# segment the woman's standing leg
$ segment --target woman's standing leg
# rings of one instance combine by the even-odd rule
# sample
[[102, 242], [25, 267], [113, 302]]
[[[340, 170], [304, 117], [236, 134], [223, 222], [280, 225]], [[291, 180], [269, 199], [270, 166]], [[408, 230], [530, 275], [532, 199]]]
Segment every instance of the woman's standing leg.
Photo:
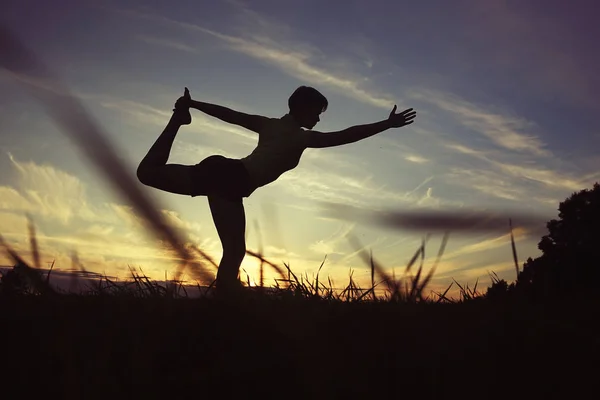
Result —
[[245, 235], [246, 220], [242, 197], [238, 200], [231, 200], [218, 196], [208, 196], [209, 205], [215, 226], [222, 244], [223, 254], [218, 270], [216, 282], [217, 288], [227, 289], [239, 287], [238, 275], [240, 266], [246, 252]]

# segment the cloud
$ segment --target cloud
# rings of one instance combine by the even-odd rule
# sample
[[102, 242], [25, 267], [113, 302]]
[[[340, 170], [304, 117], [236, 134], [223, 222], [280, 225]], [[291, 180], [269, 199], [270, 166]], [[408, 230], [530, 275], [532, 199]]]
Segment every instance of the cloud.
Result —
[[411, 90], [408, 97], [431, 104], [449, 113], [455, 121], [477, 133], [484, 135], [493, 143], [506, 150], [547, 157], [552, 156], [551, 152], [545, 148], [545, 143], [537, 136], [529, 132], [535, 129], [535, 124], [522, 118], [498, 112], [490, 111], [451, 94], [430, 90]]
[[[484, 251], [488, 251], [502, 247], [508, 247], [510, 243], [510, 233], [501, 235], [491, 238], [485, 239], [476, 243], [463, 246], [451, 252], [444, 254], [444, 259], [448, 261], [462, 257], [466, 255], [470, 255]], [[515, 243], [529, 239], [530, 239], [530, 234], [524, 229], [518, 228], [513, 230], [513, 232]]]
[[12, 211], [23, 211], [32, 212], [67, 223], [76, 215], [91, 220], [96, 220], [95, 213], [90, 209], [85, 196], [85, 190], [81, 181], [76, 177], [47, 165], [41, 165], [31, 162], [21, 162], [15, 159], [12, 154], [8, 153], [9, 159], [19, 174], [18, 181], [19, 190], [9, 187], [4, 187], [0, 190], [1, 202], [4, 209]]
[[35, 208], [33, 204], [24, 196], [20, 192], [15, 189], [11, 187], [5, 186], [0, 186], [0, 209], [12, 211], [17, 212], [24, 212], [33, 211]]
[[143, 125], [150, 124], [164, 127], [168, 121], [172, 114], [172, 112], [158, 109], [147, 104], [129, 100], [111, 98], [109, 99], [102, 99], [98, 101], [99, 105], [103, 107], [120, 113], [128, 117], [129, 121], [136, 123], [134, 124]]
[[313, 243], [308, 248], [319, 255], [332, 255], [334, 254], [342, 255], [346, 254], [338, 249], [341, 242], [345, 243], [347, 239], [347, 235], [354, 230], [356, 224], [352, 223], [342, 223], [336, 231], [327, 238], [322, 240], [317, 241]]
[[433, 180], [433, 176], [429, 176], [415, 188], [405, 193], [404, 196], [407, 200], [409, 199], [412, 201], [417, 201], [417, 203], [421, 202], [424, 198], [433, 199], [432, 193], [433, 189], [430, 187], [427, 188], [425, 194], [421, 196], [419, 193], [427, 184]]
[[369, 162], [364, 159], [354, 157], [344, 154], [322, 151], [319, 149], [309, 149], [311, 148], [305, 150], [302, 156], [302, 163], [321, 168], [335, 170], [362, 168], [367, 166]]
[[464, 203], [433, 196], [433, 186], [424, 188], [423, 185], [430, 181], [432, 177], [418, 187], [408, 192], [399, 191], [388, 188], [386, 183], [379, 183], [374, 176], [363, 173], [359, 175], [355, 171], [346, 173], [341, 171], [331, 172], [327, 169], [308, 167], [304, 167], [284, 174], [278, 179], [277, 184], [282, 185], [285, 190], [293, 194], [301, 196], [304, 200], [311, 200], [319, 202], [343, 204], [361, 208], [375, 210], [391, 204], [412, 207], [416, 206], [431, 208], [437, 208], [451, 205], [460, 206]]
[[63, 95], [70, 94], [65, 92], [64, 87], [60, 86], [55, 82], [50, 79], [43, 77], [38, 77], [33, 75], [29, 75], [24, 73], [18, 73], [10, 71], [4, 68], [0, 68], [0, 78], [4, 78], [8, 76], [16, 80], [20, 83], [26, 85], [31, 86], [38, 89], [46, 90], [58, 95]]
[[554, 187], [562, 189], [577, 191], [582, 189], [585, 184], [581, 182], [581, 179], [572, 178], [557, 172], [550, 169], [531, 167], [519, 165], [501, 164], [497, 162], [498, 167], [504, 171], [514, 176], [523, 178], [542, 183], [549, 187]]
[[315, 253], [328, 255], [335, 254], [345, 254], [340, 252], [336, 252], [334, 248], [331, 243], [327, 243], [323, 240], [319, 240], [309, 246], [309, 249], [315, 252]]
[[520, 186], [506, 179], [506, 176], [498, 172], [482, 169], [473, 170], [462, 168], [451, 168], [446, 175], [454, 184], [462, 186], [472, 190], [478, 191], [488, 196], [494, 197], [505, 200], [516, 201], [521, 201], [528, 196], [528, 191]]
[[[511, 282], [516, 278], [514, 262], [507, 259], [507, 261], [493, 262], [495, 261], [484, 262], [480, 261], [476, 262], [466, 263], [465, 261], [445, 263], [444, 268], [439, 268], [432, 281], [437, 286], [443, 286], [448, 287], [450, 279], [454, 279], [465, 288], [468, 283], [470, 288], [474, 288], [475, 281], [478, 282], [477, 288], [479, 292], [485, 292], [487, 287], [491, 284], [490, 274], [495, 273], [501, 278]], [[454, 286], [457, 294], [459, 289], [455, 283]]]
[[162, 213], [168, 223], [176, 228], [187, 231], [202, 232], [202, 225], [196, 222], [192, 222], [184, 220], [179, 213], [171, 210], [162, 210]]
[[410, 162], [416, 163], [419, 164], [423, 164], [428, 162], [431, 161], [419, 155], [414, 154], [410, 154], [405, 156], [404, 159]]
[[549, 167], [538, 166], [529, 161], [526, 165], [516, 159], [504, 162], [493, 159], [494, 153], [490, 151], [482, 151], [463, 145], [452, 143], [446, 143], [445, 147], [485, 162], [492, 170], [481, 168], [471, 170], [463, 168], [451, 168], [448, 176], [455, 177], [454, 181], [461, 185], [470, 187], [490, 195], [510, 200], [521, 200], [525, 198], [531, 198], [531, 191], [525, 184], [532, 181], [547, 189], [556, 189], [564, 191], [576, 191], [580, 190], [588, 185], [587, 178], [595, 176], [591, 173], [581, 178], [572, 177], [563, 172], [559, 172]]
[[[430, 157], [426, 157], [418, 152], [415, 148], [409, 146], [404, 143], [399, 141], [397, 137], [382, 136], [378, 136], [377, 139], [382, 145], [380, 150], [392, 154], [394, 158], [400, 157], [409, 162], [415, 164], [423, 165], [425, 164], [432, 163], [432, 159], [435, 160], [435, 157], [431, 156], [431, 146], [428, 146], [427, 150]], [[430, 131], [418, 126], [411, 126], [410, 129], [419, 136], [434, 136], [438, 140], [437, 136]], [[426, 118], [420, 121], [421, 123], [432, 120], [430, 118]]]
[[372, 182], [372, 177], [369, 176], [359, 179], [338, 173], [323, 171], [311, 168], [303, 168], [282, 175], [278, 180], [278, 184], [282, 185], [285, 190], [309, 200], [337, 202], [348, 204], [367, 206], [372, 199], [381, 200], [386, 194], [380, 186], [375, 186]]
[[[82, 251], [81, 258], [86, 267], [108, 271], [115, 274], [122, 270], [127, 272], [127, 264], [143, 264], [150, 276], [158, 270], [162, 278], [165, 269], [173, 268], [176, 262], [173, 253], [160, 241], [146, 235], [146, 226], [130, 207], [112, 202], [88, 198], [86, 186], [79, 178], [50, 165], [40, 165], [33, 162], [22, 162], [9, 154], [11, 164], [18, 173], [15, 186], [0, 186], [0, 223], [3, 235], [20, 255], [30, 256], [30, 252], [25, 213], [32, 215], [36, 224], [37, 237], [43, 259], [59, 259], [61, 269], [67, 264], [73, 251]], [[166, 222], [187, 234], [189, 240], [202, 245], [207, 243], [201, 239], [204, 229], [202, 225], [184, 220], [180, 214], [171, 210], [161, 210]], [[213, 247], [210, 255], [216, 258], [219, 249]]]
[[[199, 32], [209, 35], [226, 44], [229, 49], [246, 55], [274, 66], [294, 77], [311, 83], [333, 88], [354, 99], [387, 110], [391, 109], [395, 103], [391, 96], [366, 89], [362, 87], [366, 79], [354, 73], [349, 72], [349, 68], [337, 68], [337, 72], [331, 72], [332, 65], [320, 66], [318, 62], [323, 63], [327, 60], [314, 46], [283, 38], [288, 35], [282, 35], [282, 25], [269, 22], [266, 18], [246, 8], [244, 12], [254, 23], [252, 27], [244, 29], [238, 36], [219, 32], [199, 25], [176, 20], [154, 14], [131, 10], [117, 10], [122, 14], [137, 18], [145, 19], [180, 28], [188, 31]], [[171, 47], [175, 48], [180, 45], [169, 40]], [[158, 43], [154, 44], [166, 45], [163, 40]], [[275, 29], [278, 34], [272, 34]], [[290, 32], [289, 27], [284, 30]]]
[[270, 245], [265, 246], [265, 253], [270, 255], [270, 257], [279, 257], [277, 258], [286, 257], [299, 258], [300, 256], [299, 255], [284, 248], [282, 248]]
[[[13, 238], [17, 238], [17, 240], [23, 243], [26, 242], [22, 239], [28, 236], [28, 221], [25, 215], [20, 213], [7, 212], [2, 210], [0, 213], [0, 226], [2, 230], [0, 233], [4, 239]], [[1, 250], [0, 254], [3, 253]]]
[[137, 39], [152, 45], [158, 45], [186, 52], [195, 54], [199, 53], [197, 49], [193, 47], [177, 41], [146, 35], [137, 35], [136, 37]]
[[201, 160], [211, 155], [218, 154], [230, 158], [239, 158], [238, 155], [222, 148], [204, 144], [199, 145], [190, 143], [190, 142], [182, 140], [174, 143], [171, 153], [172, 160], [178, 159], [190, 164], [197, 164]]

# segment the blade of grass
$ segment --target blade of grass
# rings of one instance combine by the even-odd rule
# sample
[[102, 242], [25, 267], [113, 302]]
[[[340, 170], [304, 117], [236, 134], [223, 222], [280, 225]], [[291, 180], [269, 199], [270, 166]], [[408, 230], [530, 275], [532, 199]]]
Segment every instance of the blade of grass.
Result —
[[320, 265], [317, 272], [315, 280], [315, 284], [316, 292], [315, 294], [318, 298], [319, 292], [319, 275], [321, 271], [322, 267], [323, 267], [327, 257], [327, 255], [325, 255], [324, 259]]
[[33, 286], [34, 290], [39, 293], [43, 295], [57, 295], [56, 291], [49, 285], [46, 284], [39, 274], [38, 270], [34, 269], [25, 262], [18, 254], [4, 239], [0, 234], [0, 244], [5, 250], [9, 256], [15, 263], [21, 267], [21, 269]]
[[436, 259], [432, 267], [429, 272], [424, 279], [420, 288], [420, 292], [422, 293], [426, 287], [433, 276], [444, 252], [448, 241], [449, 240], [450, 232], [445, 232], [440, 245]]
[[398, 292], [398, 285], [395, 279], [387, 273], [385, 271], [375, 260], [371, 253], [370, 255], [366, 253], [364, 247], [356, 237], [352, 234], [347, 234], [348, 240], [352, 246], [358, 254], [367, 264], [372, 266], [379, 276], [383, 277], [383, 280], [390, 291], [394, 292]]
[[512, 251], [513, 255], [513, 259], [515, 264], [516, 274], [516, 279], [518, 279], [519, 275], [519, 266], [517, 254], [516, 246], [514, 238], [512, 223], [512, 219], [509, 219], [510, 234]]
[[443, 294], [435, 293], [439, 296], [438, 303], [443, 299], [452, 303], [454, 302], [452, 301], [446, 297], [446, 295], [452, 286], [453, 286], [454, 282], [451, 282], [449, 286], [446, 289]]
[[286, 274], [284, 270], [279, 266], [271, 262], [266, 259], [261, 255], [251, 250], [247, 249], [245, 254], [248, 254], [262, 261], [273, 268], [280, 276], [283, 280], [289, 279], [290, 278], [289, 274], [290, 270], [288, 268], [288, 273], [287, 277]]
[[31, 215], [27, 214], [30, 243], [32, 254], [34, 261], [34, 265], [39, 271], [41, 268], [40, 255], [37, 241], [35, 228], [34, 224], [33, 219]]
[[49, 285], [50, 277], [51, 274], [54, 266], [55, 264], [55, 260], [53, 260], [51, 265], [50, 266], [49, 270], [46, 276], [46, 284]]

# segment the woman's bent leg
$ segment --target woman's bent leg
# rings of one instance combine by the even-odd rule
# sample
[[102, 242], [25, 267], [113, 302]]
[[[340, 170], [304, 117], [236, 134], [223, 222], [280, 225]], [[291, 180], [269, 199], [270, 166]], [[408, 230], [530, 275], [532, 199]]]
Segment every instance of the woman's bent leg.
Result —
[[174, 113], [169, 122], [159, 137], [155, 142], [139, 165], [137, 171], [137, 178], [144, 184], [162, 190], [178, 194], [184, 194], [188, 195], [192, 193], [192, 185], [191, 174], [192, 166], [173, 164], [167, 164], [172, 145], [176, 135], [181, 125], [181, 116]]

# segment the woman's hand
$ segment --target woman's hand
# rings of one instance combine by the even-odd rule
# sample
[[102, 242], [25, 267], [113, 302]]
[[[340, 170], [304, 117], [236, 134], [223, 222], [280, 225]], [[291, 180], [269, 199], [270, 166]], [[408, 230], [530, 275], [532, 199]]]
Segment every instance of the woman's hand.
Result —
[[413, 110], [413, 108], [408, 109], [400, 113], [396, 114], [397, 105], [395, 105], [392, 110], [389, 116], [388, 121], [391, 128], [397, 128], [405, 126], [411, 124], [416, 116], [416, 111]]

